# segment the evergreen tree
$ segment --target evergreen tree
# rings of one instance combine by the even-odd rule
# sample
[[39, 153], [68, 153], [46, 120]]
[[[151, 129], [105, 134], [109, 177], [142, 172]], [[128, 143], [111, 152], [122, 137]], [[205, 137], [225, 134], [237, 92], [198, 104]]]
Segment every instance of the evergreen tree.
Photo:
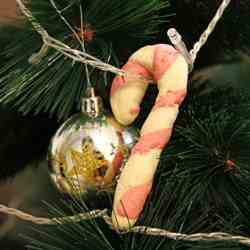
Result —
[[[250, 8], [247, 0], [232, 2], [211, 38], [199, 55], [194, 71], [190, 77], [188, 94], [181, 108], [170, 143], [164, 149], [153, 185], [153, 189], [137, 224], [188, 234], [213, 232], [217, 231], [250, 237], [250, 174], [249, 157], [250, 113], [249, 77], [250, 63], [249, 22]], [[81, 99], [86, 93], [88, 77], [104, 100], [107, 109], [109, 109], [109, 93], [113, 75], [88, 66], [89, 77], [83, 65], [68, 58], [51, 48], [38, 64], [29, 64], [29, 57], [40, 50], [42, 43], [41, 38], [34, 30], [29, 20], [22, 20], [19, 26], [5, 26], [0, 32], [2, 50], [0, 54], [0, 98], [2, 118], [0, 125], [5, 132], [1, 135], [0, 158], [3, 163], [0, 169], [0, 179], [6, 180], [22, 170], [27, 164], [44, 156], [49, 144], [49, 140], [60, 123], [81, 108]], [[166, 30], [174, 25], [190, 48], [206, 27], [221, 1], [209, 1], [125, 0], [55, 0], [56, 6], [62, 12], [58, 13], [49, 0], [32, 0], [26, 6], [49, 34], [72, 48], [80, 49], [79, 39], [84, 32], [86, 38], [84, 42], [86, 52], [102, 60], [118, 67], [122, 66], [133, 51], [147, 44], [167, 43]], [[24, 236], [29, 241], [27, 248], [39, 250], [118, 249], [126, 250], [139, 249], [159, 249], [194, 250], [203, 249], [224, 250], [246, 250], [250, 247], [233, 241], [223, 242], [191, 242], [133, 233], [120, 234], [113, 230], [100, 218], [61, 225], [32, 227], [36, 237]], [[111, 212], [113, 195], [109, 193], [104, 192], [79, 198], [65, 197], [48, 206], [48, 213], [54, 217], [78, 214], [84, 211], [107, 208]], [[157, 93], [156, 87], [151, 85], [143, 101], [142, 111], [135, 123], [136, 128], [140, 128], [152, 107]], [[67, 26], [60, 13], [66, 18]], [[72, 32], [71, 27], [77, 32]]]

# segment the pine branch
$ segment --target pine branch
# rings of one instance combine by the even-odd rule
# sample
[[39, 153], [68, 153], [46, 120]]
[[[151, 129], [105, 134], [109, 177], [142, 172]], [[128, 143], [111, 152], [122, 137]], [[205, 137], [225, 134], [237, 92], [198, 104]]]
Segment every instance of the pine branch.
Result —
[[[220, 231], [237, 235], [249, 235], [250, 192], [249, 181], [249, 134], [250, 129], [249, 110], [244, 108], [250, 104], [249, 97], [246, 92], [240, 94], [238, 89], [224, 88], [218, 88], [201, 95], [197, 89], [192, 89], [190, 93], [192, 93], [183, 107], [171, 142], [167, 147], [161, 159], [160, 167], [156, 176], [153, 189], [138, 223], [140, 225], [150, 226], [187, 234]], [[201, 242], [192, 243], [184, 241], [176, 241], [150, 236], [134, 234], [118, 235], [100, 220], [94, 220], [89, 223], [84, 222], [50, 228], [48, 231], [43, 228], [38, 229], [39, 237], [32, 239], [30, 249], [35, 249], [39, 247], [44, 250], [57, 249], [65, 249], [76, 250], [80, 248], [89, 249], [153, 249], [175, 249], [180, 250], [184, 249], [193, 250], [203, 249], [218, 250], [243, 250], [243, 246], [233, 242], [222, 243], [218, 242], [207, 243]], [[86, 203], [90, 202], [98, 207], [100, 202], [83, 197], [79, 202], [76, 198], [71, 204], [69, 209], [73, 215], [81, 211], [86, 211]], [[61, 216], [65, 215], [61, 206], [57, 210], [50, 208], [54, 215]], [[101, 237], [104, 241], [97, 241], [93, 235]], [[105, 207], [111, 209], [111, 203], [106, 203]], [[195, 90], [198, 96], [192, 96]]]
[[[215, 242], [207, 243], [190, 243], [183, 241], [170, 241], [160, 237], [145, 235], [134, 234], [126, 235], [119, 235], [112, 231], [99, 220], [92, 220], [87, 223], [83, 222], [79, 223], [70, 223], [51, 228], [47, 230], [36, 228], [33, 229], [40, 235], [35, 239], [29, 239], [31, 242], [30, 250], [39, 247], [44, 250], [51, 249], [70, 249], [75, 250], [80, 248], [89, 249], [93, 248], [96, 249], [171, 249], [174, 247], [177, 249], [190, 249], [208, 246], [212, 249], [222, 249], [226, 246], [229, 249], [241, 249], [237, 243], [230, 242], [224, 243]], [[161, 181], [161, 186], [156, 184], [156, 188], [164, 191], [160, 194], [158, 189], [151, 195], [150, 202], [144, 213], [142, 220], [146, 223], [162, 225], [162, 227], [173, 228], [181, 232], [194, 232], [206, 228], [207, 231], [217, 225], [222, 224], [221, 218], [217, 218], [217, 223], [206, 220], [210, 217], [207, 210], [199, 214], [193, 212], [198, 210], [186, 197], [189, 191], [190, 185], [186, 182], [177, 180], [170, 182], [165, 180], [165, 185]], [[57, 209], [50, 207], [51, 211], [58, 216], [63, 216], [62, 206]], [[71, 209], [72, 213], [77, 213], [79, 209], [85, 210], [84, 205], [77, 201], [77, 210]], [[98, 237], [95, 239], [91, 237]]]
[[[28, 7], [41, 24], [48, 32], [59, 40], [76, 49], [81, 49], [81, 45], [78, 40], [82, 32], [85, 36], [85, 45], [87, 52], [107, 62], [110, 57], [110, 64], [116, 64], [119, 57], [119, 64], [121, 64], [135, 48], [153, 40], [158, 31], [159, 24], [168, 20], [167, 15], [160, 15], [160, 10], [167, 9], [169, 5], [167, 1], [154, 0], [118, 1], [101, 0], [89, 1], [55, 1], [56, 6], [60, 12], [74, 30], [70, 29], [63, 21], [59, 14], [56, 11], [50, 1], [34, 0], [29, 3]], [[80, 100], [85, 91], [86, 84], [85, 71], [83, 66], [79, 63], [75, 63], [61, 55], [52, 49], [49, 52], [38, 65], [30, 65], [28, 62], [29, 57], [40, 49], [41, 45], [41, 41], [39, 37], [32, 29], [30, 23], [26, 22], [15, 34], [15, 41], [11, 41], [11, 36], [6, 40], [10, 41], [7, 47], [3, 50], [2, 55], [5, 62], [4, 66], [0, 68], [0, 102], [17, 107], [19, 111], [25, 113], [32, 112], [36, 113], [43, 112], [48, 112], [52, 115], [56, 113], [59, 118], [65, 118], [73, 111], [80, 108]], [[103, 72], [95, 71], [91, 69], [91, 80], [101, 92], [107, 92], [108, 88], [105, 83], [104, 79]], [[80, 8], [82, 4], [83, 14], [84, 27], [81, 27]]]
[[[198, 204], [203, 209], [207, 209], [213, 215], [219, 216], [224, 222], [233, 222], [232, 227], [237, 227], [248, 235], [249, 233], [250, 193], [249, 179], [250, 175], [249, 158], [249, 133], [250, 129], [249, 110], [250, 98], [249, 87], [246, 86], [250, 76], [243, 76], [241, 68], [250, 67], [248, 61], [245, 64], [221, 65], [217, 70], [215, 74], [210, 74], [210, 69], [199, 72], [201, 83], [193, 82], [186, 102], [182, 108], [176, 127], [174, 136], [170, 144], [163, 155], [162, 163], [166, 162], [166, 168], [169, 169], [169, 174], [165, 173], [165, 177], [171, 176], [174, 171], [174, 178], [179, 178], [189, 180], [192, 184], [189, 190], [189, 198], [194, 204]], [[226, 80], [228, 75], [226, 70], [235, 68], [234, 73], [230, 78], [232, 81], [229, 85]]]

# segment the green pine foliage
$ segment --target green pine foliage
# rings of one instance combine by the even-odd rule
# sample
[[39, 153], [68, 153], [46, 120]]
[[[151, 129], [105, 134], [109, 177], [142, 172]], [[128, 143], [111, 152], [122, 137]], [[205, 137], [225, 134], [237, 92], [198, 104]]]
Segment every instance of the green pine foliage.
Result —
[[[249, 148], [250, 134], [250, 98], [249, 87], [244, 89], [246, 82], [240, 87], [238, 81], [241, 77], [242, 67], [249, 67], [249, 63], [240, 63], [220, 65], [220, 71], [207, 77], [208, 69], [203, 71], [203, 79], [200, 72], [195, 73], [190, 84], [189, 94], [181, 109], [170, 144], [164, 149], [155, 179], [153, 190], [149, 197], [143, 212], [137, 224], [155, 227], [188, 234], [203, 232], [208, 233], [218, 231], [230, 233], [234, 235], [242, 235], [249, 236], [250, 232], [250, 184]], [[233, 242], [197, 242], [175, 241], [160, 237], [132, 234], [118, 234], [110, 229], [102, 220], [98, 219], [74, 224], [60, 225], [49, 228], [35, 228], [38, 234], [35, 238], [29, 239], [31, 243], [28, 249], [45, 250], [60, 249], [64, 250], [93, 249], [150, 250], [202, 250], [249, 250], [250, 247]], [[86, 211], [86, 204], [92, 203], [91, 208], [101, 208], [106, 207], [112, 210], [112, 205], [105, 196], [97, 198], [84, 198], [70, 203], [71, 213], [74, 214], [80, 211]], [[218, 79], [227, 79], [227, 68], [235, 66], [234, 80], [229, 86], [225, 80], [223, 85]], [[61, 204], [56, 209], [50, 208], [54, 216], [66, 215]]]
[[[35, 238], [26, 237], [29, 241], [28, 250], [49, 250], [56, 249], [61, 250], [98, 249], [141, 250], [139, 249], [152, 250], [156, 249], [163, 250], [173, 249], [182, 250], [196, 250], [201, 249], [222, 250], [226, 249], [231, 250], [241, 250], [243, 246], [233, 242], [216, 242], [206, 243], [198, 242], [194, 243], [179, 241], [175, 241], [160, 237], [135, 234], [118, 234], [114, 231], [110, 230], [108, 226], [104, 224], [102, 220], [98, 219], [79, 223], [69, 223], [48, 228], [42, 227], [36, 227], [31, 230], [38, 234]], [[138, 224], [146, 225], [184, 233], [212, 232], [215, 229], [236, 234], [242, 233], [239, 229], [233, 225], [235, 218], [231, 218], [231, 221], [225, 221], [220, 217], [213, 214], [213, 210], [208, 208], [204, 209], [200, 204], [195, 204], [191, 198], [190, 190], [193, 184], [183, 178], [174, 178], [174, 170], [170, 178], [166, 178], [162, 173], [158, 173], [153, 191], [146, 206]], [[75, 214], [80, 211], [86, 211], [85, 204], [81, 200], [71, 212]], [[64, 216], [63, 209], [58, 207], [57, 209], [50, 208], [50, 211], [54, 211], [53, 216]]]
[[[220, 22], [213, 35], [199, 56], [196, 67], [210, 66], [194, 73], [191, 78], [188, 96], [181, 108], [171, 141], [164, 150], [154, 181], [153, 189], [137, 224], [154, 227], [187, 234], [218, 231], [250, 237], [250, 154], [250, 104], [249, 79], [250, 62], [247, 50], [239, 54], [240, 60], [232, 57], [232, 52], [238, 52], [238, 48], [249, 47], [249, 5], [246, 0], [233, 2], [225, 14], [224, 20]], [[65, 118], [79, 107], [80, 98], [85, 92], [86, 75], [84, 67], [67, 59], [50, 48], [48, 55], [37, 65], [30, 65], [27, 59], [41, 48], [41, 40], [27, 21], [21, 27], [12, 27], [11, 31], [16, 33], [15, 39], [2, 50], [0, 67], [0, 102], [14, 106], [24, 113], [33, 112], [47, 112], [60, 118]], [[159, 34], [159, 29], [168, 19], [169, 1], [161, 0], [136, 0], [132, 1], [102, 0], [74, 0], [56, 0], [56, 4], [76, 31], [81, 29], [80, 4], [83, 10], [83, 22], [93, 33], [93, 37], [85, 43], [87, 51], [105, 61], [109, 59], [111, 63], [120, 66], [135, 48], [153, 42]], [[81, 249], [154, 250], [250, 250], [249, 246], [241, 245], [235, 242], [197, 242], [175, 241], [160, 237], [135, 234], [119, 234], [108, 227], [102, 219], [52, 226], [37, 226], [32, 228], [32, 237], [26, 235], [29, 250], [77, 250]], [[204, 29], [218, 6], [218, 1], [186, 1], [171, 1], [176, 8], [177, 14], [173, 22], [190, 46]], [[48, 30], [51, 35], [73, 47], [80, 48], [80, 44], [53, 8], [48, 0], [33, 0], [28, 6], [39, 22]], [[108, 208], [111, 213], [112, 206], [112, 195], [103, 193], [78, 199], [65, 197], [48, 208], [51, 217], [55, 217], [75, 214], [97, 208]], [[94, 71], [89, 67], [91, 80], [105, 99], [109, 86], [103, 72]], [[140, 127], [150, 111], [157, 92], [155, 87], [150, 87], [143, 104], [142, 113], [135, 124]], [[210, 65], [228, 57], [233, 61], [224, 64]], [[14, 169], [4, 172], [5, 177], [11, 174]], [[9, 39], [7, 33], [3, 33], [5, 42]], [[15, 157], [20, 159], [20, 154]]]
[[[85, 68], [82, 64], [73, 62], [51, 48], [48, 53], [38, 65], [29, 65], [28, 60], [31, 55], [39, 51], [42, 44], [41, 39], [26, 20], [15, 32], [15, 40], [10, 32], [9, 44], [0, 52], [5, 62], [0, 69], [0, 102], [13, 106], [25, 114], [32, 112], [36, 114], [40, 112], [47, 112], [51, 115], [55, 114], [60, 118], [65, 118], [75, 110], [80, 108], [80, 101], [85, 92], [86, 84], [86, 77]], [[55, 3], [62, 14], [81, 39], [83, 31], [86, 37], [84, 43], [86, 51], [104, 61], [119, 66], [124, 62], [133, 50], [146, 43], [153, 42], [159, 30], [159, 25], [164, 21], [168, 21], [168, 1], [152, 0], [137, 0], [131, 1], [123, 0], [119, 1], [115, 0], [77, 0], [73, 1], [63, 0], [56, 0]], [[38, 21], [51, 35], [73, 48], [82, 49], [82, 44], [78, 40], [71, 29], [63, 22], [49, 0], [33, 0], [27, 6]], [[89, 72], [92, 84], [98, 89], [107, 95], [108, 86], [104, 72], [94, 70], [89, 66]], [[163, 15], [159, 12], [165, 10]]]
[[[0, 104], [0, 130], [1, 128], [0, 137], [0, 182], [8, 180], [26, 168], [28, 164], [34, 163], [33, 165], [47, 153], [47, 148], [51, 137], [55, 132], [58, 125], [55, 119], [50, 119], [44, 114], [36, 117], [29, 115], [24, 116], [15, 109], [9, 106]], [[20, 29], [14, 25], [9, 27], [1, 27], [0, 38], [0, 48], [5, 47], [9, 42], [10, 35], [16, 34]], [[5, 58], [1, 53], [0, 58], [0, 68], [5, 67]], [[5, 76], [0, 81], [0, 86], [3, 79], [4, 82]], [[0, 244], [2, 246], [2, 241]]]

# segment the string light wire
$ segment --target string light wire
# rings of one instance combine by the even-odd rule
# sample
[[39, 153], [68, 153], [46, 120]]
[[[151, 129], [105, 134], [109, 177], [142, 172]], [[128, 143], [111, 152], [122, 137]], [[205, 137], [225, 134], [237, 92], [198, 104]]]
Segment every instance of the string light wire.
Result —
[[[49, 48], [53, 48], [74, 61], [82, 63], [104, 71], [125, 76], [127, 73], [120, 69], [113, 66], [113, 65], [103, 62], [99, 59], [89, 54], [83, 49], [82, 51], [74, 49], [49, 35], [47, 31], [39, 24], [31, 12], [27, 9], [22, 0], [16, 0], [16, 1], [22, 12], [31, 23], [36, 31], [41, 35], [43, 42], [41, 49], [39, 52], [31, 56], [30, 61], [32, 63], [39, 63], [46, 54]], [[237, 236], [222, 232], [188, 234], [172, 232], [164, 229], [142, 226], [136, 226], [126, 230], [122, 230], [116, 231], [121, 234], [132, 233], [154, 236], [160, 236], [175, 240], [182, 240], [194, 242], [197, 241], [214, 242], [212, 241], [235, 242], [250, 246], [250, 237]], [[101, 210], [94, 210], [70, 216], [55, 218], [49, 218], [37, 217], [23, 212], [19, 210], [2, 205], [0, 205], [0, 212], [10, 215], [15, 216], [20, 219], [29, 222], [40, 225], [58, 225], [73, 222], [79, 222], [83, 220], [88, 220], [102, 218], [112, 229], [117, 230], [113, 226], [107, 209]], [[168, 31], [168, 35], [171, 41], [184, 57], [187, 61], [190, 67], [190, 71], [192, 71], [195, 61], [200, 50], [204, 45], [213, 31], [216, 25], [221, 18], [225, 10], [231, 2], [230, 0], [223, 0], [214, 17], [209, 24], [207, 28], [201, 35], [199, 40], [194, 44], [193, 49], [189, 52], [179, 33], [173, 28]], [[54, 5], [54, 1], [50, 0], [53, 5], [62, 19], [61, 11]], [[72, 28], [65, 18], [64, 20], [70, 29]], [[78, 41], [82, 41], [81, 40], [77, 33]], [[130, 77], [139, 77], [134, 75], [130, 75]], [[82, 10], [80, 10], [81, 14], [82, 16]]]

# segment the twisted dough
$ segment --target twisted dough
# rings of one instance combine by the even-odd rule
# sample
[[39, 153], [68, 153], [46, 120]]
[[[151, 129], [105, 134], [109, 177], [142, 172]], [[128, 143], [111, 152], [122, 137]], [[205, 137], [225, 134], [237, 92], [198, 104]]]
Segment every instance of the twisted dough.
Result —
[[157, 82], [159, 93], [154, 105], [141, 130], [141, 135], [138, 142], [134, 147], [128, 160], [123, 170], [116, 188], [112, 216], [113, 224], [119, 228], [124, 229], [134, 225], [142, 210], [147, 197], [151, 189], [153, 179], [159, 160], [162, 150], [169, 140], [171, 136], [173, 127], [178, 114], [179, 107], [186, 95], [188, 75], [188, 67], [187, 63], [181, 54], [170, 45], [159, 44], [141, 48], [132, 55], [122, 69], [126, 71], [143, 77], [139, 79], [130, 77], [117, 76], [113, 81], [111, 91], [111, 104], [113, 112], [117, 120], [123, 125], [127, 125], [133, 122], [137, 116], [140, 110], [140, 104], [148, 86], [148, 81], [144, 79], [152, 79]]

